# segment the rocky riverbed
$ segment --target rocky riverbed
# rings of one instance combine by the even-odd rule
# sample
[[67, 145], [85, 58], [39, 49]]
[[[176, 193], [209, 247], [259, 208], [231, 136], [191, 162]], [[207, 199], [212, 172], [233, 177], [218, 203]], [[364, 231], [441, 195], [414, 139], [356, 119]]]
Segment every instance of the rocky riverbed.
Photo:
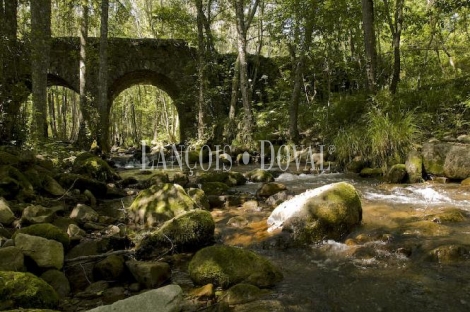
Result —
[[[82, 311], [93, 309], [136, 310], [181, 311], [388, 311], [466, 311], [470, 302], [468, 283], [470, 250], [469, 191], [464, 184], [438, 184], [431, 182], [415, 184], [384, 184], [379, 180], [360, 178], [356, 175], [328, 174], [271, 173], [248, 166], [235, 166], [231, 172], [199, 172], [192, 176], [177, 170], [160, 171], [150, 170], [116, 171], [100, 158], [90, 153], [83, 153], [57, 160], [28, 153], [1, 150], [0, 159], [0, 278], [1, 310], [24, 308]], [[324, 191], [314, 191], [304, 204], [305, 209], [290, 213], [272, 213], [278, 205], [299, 201], [293, 196], [324, 185], [331, 185]], [[268, 219], [276, 228], [268, 231]]]

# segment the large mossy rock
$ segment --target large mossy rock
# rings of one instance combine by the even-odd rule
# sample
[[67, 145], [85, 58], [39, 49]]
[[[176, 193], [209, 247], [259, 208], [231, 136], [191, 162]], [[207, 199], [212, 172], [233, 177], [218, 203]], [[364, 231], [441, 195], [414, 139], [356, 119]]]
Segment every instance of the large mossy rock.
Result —
[[263, 182], [267, 183], [270, 182], [274, 182], [274, 178], [270, 171], [260, 169], [256, 169], [249, 172], [245, 173], [245, 177], [252, 182]]
[[387, 175], [387, 182], [390, 183], [394, 184], [398, 184], [406, 182], [407, 178], [407, 172], [405, 164], [396, 164], [392, 166]]
[[232, 286], [239, 283], [246, 283], [254, 285], [261, 288], [267, 288], [273, 286], [280, 281], [283, 277], [282, 273], [267, 259], [251, 251], [235, 247], [219, 245], [204, 248], [196, 253], [189, 264], [189, 274], [194, 283], [198, 285], [205, 285], [210, 283], [225, 288]]
[[140, 192], [129, 208], [129, 215], [135, 223], [144, 224], [149, 226], [153, 226], [158, 223], [166, 221], [185, 212], [198, 208], [196, 204], [180, 185], [167, 183], [160, 185], [155, 185], [147, 189]]
[[165, 262], [147, 262], [130, 260], [126, 262], [126, 267], [128, 268], [132, 275], [139, 284], [149, 289], [156, 288], [162, 285], [170, 280], [172, 275], [170, 265]]
[[456, 144], [452, 146], [447, 155], [445, 160], [444, 167], [444, 173], [447, 178], [455, 180], [463, 180], [470, 177], [470, 145], [463, 144], [459, 145]]
[[183, 300], [183, 292], [180, 286], [176, 285], [169, 285], [167, 286], [152, 290], [118, 301], [110, 305], [101, 306], [88, 311], [89, 312], [127, 312], [131, 311], [140, 312], [176, 312], [181, 311], [181, 308]]
[[0, 197], [0, 224], [8, 226], [9, 225], [15, 220], [15, 216], [11, 209], [10, 208], [6, 200]]
[[298, 195], [276, 207], [268, 219], [269, 231], [281, 229], [292, 233], [292, 238], [298, 243], [302, 245], [318, 242], [326, 239], [341, 240], [360, 224], [362, 219], [362, 208], [359, 196], [355, 188], [350, 184], [343, 182], [339, 182], [310, 190]]
[[208, 199], [205, 193], [202, 189], [196, 188], [191, 188], [187, 190], [188, 195], [193, 199], [200, 208], [208, 210], [210, 209], [210, 204]]
[[24, 209], [22, 215], [21, 219], [22, 223], [27, 224], [51, 223], [55, 219], [56, 215], [56, 210], [51, 208], [47, 208], [39, 205], [30, 205]]
[[431, 142], [423, 144], [422, 151], [423, 159], [423, 163], [426, 173], [431, 174], [438, 176], [444, 176], [444, 165], [446, 157], [452, 146], [450, 143], [440, 142]]
[[3, 309], [23, 308], [44, 309], [53, 309], [58, 306], [59, 298], [57, 294], [51, 286], [43, 280], [30, 273], [25, 273], [6, 271], [0, 271], [0, 300]]
[[144, 237], [141, 241], [137, 243], [136, 254], [139, 258], [150, 258], [161, 255], [172, 249], [172, 248], [179, 252], [192, 252], [214, 243], [214, 239], [215, 223], [210, 213], [204, 210], [193, 210], [178, 216], [164, 223], [162, 227]]
[[70, 239], [67, 233], [59, 228], [51, 224], [47, 223], [43, 223], [41, 224], [35, 224], [30, 226], [24, 227], [16, 231], [13, 237], [14, 239], [19, 233], [26, 234], [36, 236], [51, 240], [55, 240], [63, 245], [64, 249], [68, 248], [70, 244]]
[[16, 235], [15, 240], [15, 246], [23, 252], [25, 256], [29, 257], [35, 262], [38, 267], [43, 268], [54, 268], [59, 270], [62, 269], [64, 262], [64, 249], [62, 244], [58, 242], [53, 240], [49, 240], [38, 236], [34, 236], [20, 233]]
[[0, 166], [0, 196], [9, 199], [14, 199], [20, 195], [27, 198], [32, 197], [34, 193], [34, 189], [33, 186], [24, 175], [24, 174], [14, 167], [6, 165], [7, 166]]
[[73, 165], [72, 173], [84, 175], [102, 182], [111, 182], [119, 179], [119, 177], [113, 170], [106, 161], [90, 153], [85, 152], [77, 156]]
[[421, 153], [420, 155], [417, 151], [413, 151], [408, 154], [407, 159], [405, 163], [405, 165], [409, 180], [410, 183], [419, 183], [424, 182], [423, 175], [423, 159]]
[[209, 196], [216, 195], [216, 196], [226, 194], [230, 187], [226, 184], [221, 182], [207, 182], [201, 185], [201, 187], [205, 194]]
[[25, 271], [24, 260], [24, 256], [22, 252], [19, 248], [13, 246], [0, 248], [0, 271]]
[[261, 187], [256, 191], [256, 195], [260, 197], [269, 197], [287, 189], [285, 185], [280, 183], [271, 182], [269, 183], [263, 183]]
[[360, 171], [359, 175], [360, 177], [367, 178], [382, 178], [383, 176], [383, 170], [380, 168], [364, 168]]
[[67, 297], [70, 293], [71, 287], [70, 289], [70, 284], [67, 278], [63, 272], [56, 270], [52, 269], [45, 272], [41, 275], [41, 279], [42, 279], [52, 286], [58, 295], [62, 298]]

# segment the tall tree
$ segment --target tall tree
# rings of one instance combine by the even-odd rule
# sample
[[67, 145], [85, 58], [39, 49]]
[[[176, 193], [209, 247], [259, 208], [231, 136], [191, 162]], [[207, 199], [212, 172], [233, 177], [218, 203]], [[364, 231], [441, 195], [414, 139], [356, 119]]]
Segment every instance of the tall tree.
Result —
[[402, 30], [403, 26], [403, 16], [404, 6], [405, 0], [396, 0], [394, 14], [394, 18], [392, 21], [389, 0], [383, 0], [386, 12], [388, 22], [392, 36], [392, 44], [394, 59], [392, 79], [390, 86], [390, 91], [393, 95], [397, 92], [398, 86], [399, 80], [400, 82], [401, 63], [400, 47]]
[[36, 0], [31, 2], [31, 60], [32, 82], [33, 116], [32, 133], [34, 138], [39, 141], [46, 139], [48, 134], [47, 113], [47, 78], [49, 63], [50, 46], [51, 36], [51, 0]]
[[289, 136], [291, 141], [297, 144], [299, 139], [298, 120], [298, 111], [301, 94], [303, 87], [303, 76], [305, 65], [306, 56], [311, 45], [314, 26], [315, 5], [314, 1], [309, 1], [302, 4], [302, 1], [296, 0], [293, 4], [294, 15], [295, 15], [293, 40], [289, 45], [289, 50], [291, 55], [292, 65], [292, 79], [293, 85], [289, 109]]
[[80, 34], [80, 50], [79, 73], [79, 82], [80, 102], [80, 106], [81, 110], [85, 113], [85, 118], [80, 119], [80, 126], [79, 133], [77, 139], [77, 143], [81, 148], [85, 147], [86, 142], [85, 138], [86, 126], [86, 121], [89, 117], [89, 110], [87, 96], [86, 92], [87, 88], [86, 77], [87, 48], [89, 21], [89, 0], [82, 0], [81, 5]]
[[376, 88], [377, 55], [376, 44], [375, 23], [374, 8], [374, 4], [373, 0], [362, 0], [362, 16], [363, 24], [364, 40], [365, 50], [366, 64], [367, 84], [367, 88], [370, 92], [374, 92]]
[[99, 61], [99, 99], [98, 103], [100, 120], [99, 126], [97, 127], [99, 144], [101, 145], [102, 150], [106, 152], [109, 151], [109, 130], [108, 123], [109, 125], [108, 96], [108, 25], [109, 0], [102, 0], [101, 5], [101, 15], [100, 38]]
[[[240, 80], [239, 80], [244, 112], [244, 125], [241, 137], [241, 142], [248, 146], [250, 146], [253, 142], [253, 137], [252, 139], [254, 121], [251, 102], [250, 85], [248, 74], [247, 45], [247, 34], [257, 10], [259, 4], [259, 0], [255, 0], [246, 8], [246, 0], [234, 0], [232, 4], [235, 10], [235, 15], [237, 31], [237, 44]], [[245, 9], [247, 12], [247, 16], [245, 16]]]
[[206, 56], [208, 52], [206, 48], [205, 40], [204, 25], [205, 14], [203, 10], [203, 4], [202, 0], [195, 0], [196, 7], [197, 11], [197, 18], [198, 40], [198, 81], [199, 85], [198, 96], [198, 139], [203, 140], [206, 129], [206, 111], [207, 111], [205, 95], [206, 89], [206, 77], [205, 73], [206, 69]]

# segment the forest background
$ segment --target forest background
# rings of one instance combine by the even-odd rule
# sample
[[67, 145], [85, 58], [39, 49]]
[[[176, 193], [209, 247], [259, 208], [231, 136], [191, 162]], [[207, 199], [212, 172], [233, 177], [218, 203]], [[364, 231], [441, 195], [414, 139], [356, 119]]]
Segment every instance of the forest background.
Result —
[[[328, 143], [336, 146], [336, 158], [343, 164], [358, 156], [379, 167], [401, 162], [409, 151], [430, 137], [450, 140], [468, 132], [470, 100], [469, 2], [462, 0], [366, 0], [358, 1], [336, 0], [162, 0], [158, 1], [148, 0], [1, 0], [0, 15], [1, 60], [0, 81], [0, 135], [3, 142], [15, 141], [27, 146], [50, 139], [76, 142], [88, 135], [97, 136], [104, 148], [117, 142], [124, 146], [139, 146], [141, 139], [156, 144], [179, 143], [179, 125], [178, 113], [169, 96], [155, 86], [136, 85], [122, 92], [114, 101], [108, 117], [100, 111], [107, 98], [92, 99], [98, 103], [97, 121], [109, 117], [110, 129], [99, 129], [83, 123], [87, 96], [63, 87], [47, 86], [48, 49], [51, 37], [82, 37], [82, 52], [86, 54], [86, 38], [100, 37], [100, 68], [83, 70], [99, 70], [101, 79], [106, 79], [106, 39], [116, 37], [133, 38], [183, 39], [198, 51], [198, 100], [197, 133], [190, 143], [195, 145], [213, 141], [250, 149], [258, 139], [307, 145]], [[27, 90], [15, 80], [15, 47], [20, 42], [32, 47], [32, 90]], [[277, 65], [278, 71], [273, 77], [262, 73], [260, 58], [269, 58]], [[20, 114], [14, 116], [10, 113], [12, 105], [21, 105]], [[259, 96], [260, 87], [268, 81], [270, 86], [264, 88], [265, 96]], [[31, 92], [27, 101], [14, 101]], [[219, 55], [228, 55], [221, 64]]]

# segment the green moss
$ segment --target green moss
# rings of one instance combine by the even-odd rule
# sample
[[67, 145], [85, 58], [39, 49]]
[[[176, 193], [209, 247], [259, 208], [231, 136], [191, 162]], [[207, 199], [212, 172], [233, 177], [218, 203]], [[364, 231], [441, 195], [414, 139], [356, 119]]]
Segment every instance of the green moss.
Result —
[[59, 299], [57, 294], [51, 286], [41, 279], [30, 273], [10, 272], [0, 272], [0, 297], [2, 300], [11, 302], [11, 308], [32, 308], [41, 309], [56, 308], [58, 304]]
[[428, 220], [440, 223], [447, 223], [464, 222], [466, 219], [465, 215], [465, 211], [459, 209], [453, 208], [451, 208], [439, 213], [427, 216], [426, 217], [425, 219]]
[[271, 287], [282, 279], [282, 273], [266, 259], [250, 251], [235, 247], [220, 245], [205, 248], [197, 252], [189, 264], [189, 273], [192, 280], [199, 285], [204, 285], [209, 283], [226, 288], [242, 282], [251, 284], [262, 288]]
[[392, 166], [387, 175], [387, 182], [396, 184], [405, 182], [407, 175], [406, 167], [405, 164], [397, 164]]
[[82, 174], [102, 182], [108, 182], [113, 181], [119, 178], [106, 161], [89, 153], [83, 153], [76, 157], [73, 167], [72, 172], [78, 174]]
[[22, 228], [15, 232], [13, 238], [19, 233], [42, 237], [47, 239], [54, 240], [59, 242], [63, 245], [64, 249], [68, 248], [70, 244], [70, 239], [68, 235], [63, 231], [59, 228], [51, 224], [47, 223], [37, 224]]
[[150, 258], [154, 255], [162, 254], [168, 249], [173, 248], [179, 252], [192, 252], [214, 243], [214, 237], [215, 223], [210, 213], [204, 210], [192, 210], [164, 223], [162, 227], [146, 236], [142, 241], [137, 244], [137, 253], [140, 258]]
[[255, 286], [250, 284], [241, 283], [236, 285], [235, 285], [229, 289], [226, 293], [224, 297], [224, 301], [231, 305], [247, 303], [258, 299], [268, 291], [262, 290]]
[[12, 165], [14, 166], [18, 164], [19, 162], [18, 158], [16, 156], [4, 151], [0, 151], [0, 166], [3, 165]]
[[153, 225], [154, 223], [168, 220], [187, 211], [195, 208], [195, 203], [186, 193], [180, 185], [167, 183], [159, 185], [154, 185], [147, 189], [140, 192], [129, 208], [129, 209], [133, 214], [134, 220], [139, 223], [143, 223], [144, 222], [149, 225]]
[[81, 191], [90, 190], [95, 196], [99, 197], [103, 197], [107, 192], [107, 188], [105, 183], [96, 180], [79, 174], [66, 173], [60, 174], [57, 178], [57, 180], [61, 186], [67, 189], [72, 187]]
[[210, 204], [208, 199], [205, 193], [202, 189], [194, 188], [187, 190], [188, 195], [194, 200], [198, 207], [208, 210], [210, 209]]
[[365, 168], [360, 171], [359, 175], [364, 178], [379, 178], [383, 176], [383, 170], [380, 168]]
[[224, 194], [229, 190], [229, 186], [227, 184], [220, 182], [207, 182], [202, 185], [202, 189], [205, 193], [207, 195], [220, 195]]

